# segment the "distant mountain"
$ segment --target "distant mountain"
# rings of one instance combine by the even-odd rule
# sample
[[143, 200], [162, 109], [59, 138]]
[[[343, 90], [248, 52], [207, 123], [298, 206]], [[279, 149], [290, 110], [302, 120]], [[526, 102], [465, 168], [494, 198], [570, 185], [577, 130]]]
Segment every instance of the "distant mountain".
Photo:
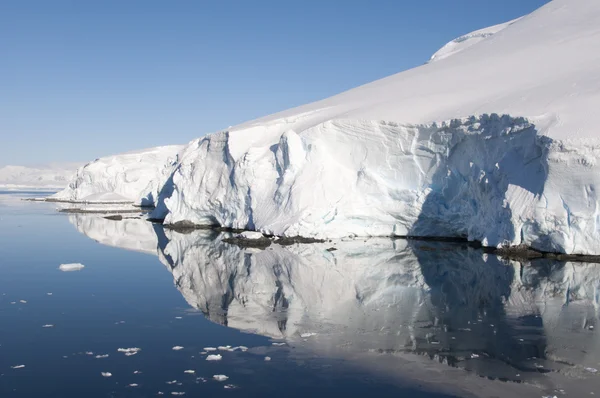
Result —
[[0, 168], [0, 189], [40, 189], [56, 190], [65, 188], [77, 169], [82, 164], [76, 163], [55, 163], [42, 166], [32, 167], [13, 165], [8, 165]]

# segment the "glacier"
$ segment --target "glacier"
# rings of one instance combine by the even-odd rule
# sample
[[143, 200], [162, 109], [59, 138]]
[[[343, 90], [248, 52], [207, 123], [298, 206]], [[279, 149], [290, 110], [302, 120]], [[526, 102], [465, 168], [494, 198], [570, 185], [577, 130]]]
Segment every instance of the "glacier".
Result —
[[[216, 225], [229, 228], [253, 230], [269, 235], [327, 238], [385, 236], [460, 237], [492, 247], [524, 245], [543, 251], [576, 254], [600, 254], [600, 203], [597, 191], [600, 186], [600, 135], [594, 115], [600, 100], [600, 82], [597, 72], [600, 67], [600, 3], [594, 0], [556, 0], [517, 20], [463, 36], [440, 50], [429, 63], [316, 102], [251, 121], [195, 140], [179, 150], [175, 162], [157, 162], [151, 190], [134, 183], [135, 191], [124, 181], [111, 185], [99, 182], [102, 191], [114, 191], [137, 202], [156, 205], [152, 217], [174, 225]], [[72, 199], [95, 193], [93, 177], [81, 175], [61, 196]], [[104, 170], [96, 170], [97, 181], [107, 181]]]
[[79, 168], [75, 175], [66, 188], [50, 197], [50, 200], [79, 203], [132, 203], [143, 206], [154, 206], [156, 200], [163, 183], [168, 177], [171, 167], [174, 163], [181, 146], [175, 145], [169, 145], [105, 157], [97, 159]]

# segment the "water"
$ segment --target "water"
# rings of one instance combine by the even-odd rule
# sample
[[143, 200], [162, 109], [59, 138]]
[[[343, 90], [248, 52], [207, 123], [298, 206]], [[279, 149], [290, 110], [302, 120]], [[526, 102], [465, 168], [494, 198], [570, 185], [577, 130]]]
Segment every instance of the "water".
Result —
[[[27, 193], [0, 193], [0, 397], [142, 397], [183, 392], [188, 396], [349, 396], [439, 397], [460, 396], [577, 396], [599, 394], [600, 344], [597, 329], [597, 288], [600, 282], [600, 269], [595, 264], [545, 263], [532, 266], [503, 260], [462, 245], [382, 239], [327, 242], [314, 245], [272, 246], [265, 250], [244, 249], [221, 242], [222, 236], [206, 230], [184, 234], [162, 228], [128, 213], [122, 221], [104, 219], [102, 215], [56, 213], [56, 204], [20, 201]], [[219, 351], [222, 361], [205, 361], [204, 347], [246, 346], [249, 350]], [[64, 263], [83, 263], [82, 271], [62, 272], [57, 268]], [[127, 356], [117, 349], [139, 347], [137, 355]], [[230, 377], [221, 383], [212, 377], [221, 373]]]

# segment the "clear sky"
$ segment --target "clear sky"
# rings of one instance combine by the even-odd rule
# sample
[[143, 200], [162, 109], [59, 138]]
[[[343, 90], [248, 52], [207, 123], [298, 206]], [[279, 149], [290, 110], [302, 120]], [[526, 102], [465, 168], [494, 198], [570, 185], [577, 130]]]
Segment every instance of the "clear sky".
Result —
[[176, 1], [136, 0], [71, 1], [61, 0], [0, 0], [0, 165], [13, 164], [29, 165], [65, 161], [87, 161], [101, 156], [159, 145], [182, 143], [211, 132], [255, 118], [326, 97], [356, 86], [424, 63], [440, 47], [451, 39], [474, 30], [509, 20], [533, 11], [548, 0], [221, 0], [180, 0]]

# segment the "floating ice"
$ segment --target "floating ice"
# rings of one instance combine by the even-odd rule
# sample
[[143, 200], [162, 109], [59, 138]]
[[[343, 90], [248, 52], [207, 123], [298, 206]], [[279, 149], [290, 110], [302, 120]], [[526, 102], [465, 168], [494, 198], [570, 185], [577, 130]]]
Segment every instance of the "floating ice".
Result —
[[224, 381], [228, 379], [229, 379], [229, 377], [225, 375], [219, 374], [217, 375], [213, 375], [213, 379], [215, 379], [217, 381]]
[[585, 370], [591, 373], [596, 373], [599, 371], [595, 368], [588, 367], [586, 368], [585, 369]]
[[225, 346], [220, 346], [219, 345], [218, 350], [228, 351], [227, 350], [231, 349], [231, 346], [229, 345]]
[[271, 361], [271, 357], [267, 356], [265, 356], [264, 360], [267, 361]]
[[142, 372], [137, 370], [132, 373], [134, 374], [141, 374]]
[[222, 356], [219, 354], [215, 354], [217, 355], [208, 355], [206, 358], [207, 361], [218, 361], [222, 359]]
[[228, 384], [223, 387], [226, 389], [235, 389], [238, 387], [232, 384]]
[[179, 320], [183, 318], [180, 316], [177, 316], [174, 318]]
[[137, 354], [142, 349], [135, 347], [131, 348], [118, 348], [117, 352], [122, 352], [127, 356], [132, 356]]
[[28, 302], [25, 300], [19, 300], [19, 302], [24, 304]]
[[171, 348], [173, 349], [171, 350], [178, 351], [184, 349], [184, 347], [182, 346], [175, 346]]
[[242, 351], [244, 352], [248, 350], [248, 347], [244, 346], [239, 346], [238, 348]]
[[176, 384], [177, 382], [177, 380], [173, 380], [171, 381], [167, 381], [166, 384], [173, 385], [171, 384]]
[[82, 270], [85, 266], [83, 264], [79, 263], [70, 263], [68, 264], [61, 264], [58, 269], [64, 272], [77, 271], [78, 271]]
[[108, 372], [101, 372], [101, 375], [104, 377], [111, 377], [112, 375], [112, 373]]
[[54, 294], [50, 292], [46, 294], [49, 296], [52, 296]]
[[171, 395], [179, 396], [187, 394], [184, 392], [171, 392]]
[[46, 324], [41, 327], [45, 328], [52, 328], [55, 326], [52, 324]]
[[317, 333], [309, 332], [307, 333], [302, 333], [300, 336], [300, 337], [305, 338], [311, 337], [317, 335]]
[[282, 346], [286, 345], [286, 343], [282, 343], [274, 342], [271, 344], [274, 346]]
[[20, 369], [25, 367], [25, 365], [14, 365], [16, 366], [11, 366], [12, 369]]
[[138, 384], [136, 383], [132, 383], [127, 386], [129, 387], [138, 387]]
[[184, 373], [189, 374], [194, 374], [195, 372], [195, 370], [185, 370]]
[[218, 348], [210, 347], [206, 347], [205, 346], [204, 351], [210, 352], [208, 351], [216, 351], [217, 349]]

